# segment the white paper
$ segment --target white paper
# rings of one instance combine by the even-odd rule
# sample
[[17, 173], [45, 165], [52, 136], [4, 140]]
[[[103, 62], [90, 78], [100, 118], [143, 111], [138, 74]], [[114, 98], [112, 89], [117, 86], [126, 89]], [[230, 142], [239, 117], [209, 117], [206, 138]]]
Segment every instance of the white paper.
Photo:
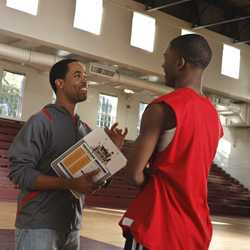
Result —
[[[52, 167], [57, 174], [66, 178], [75, 178], [79, 177], [84, 173], [88, 173], [97, 169], [99, 169], [99, 173], [94, 177], [94, 182], [104, 182], [110, 177], [126, 165], [127, 161], [125, 157], [118, 148], [112, 141], [106, 133], [103, 128], [98, 128], [89, 133], [89, 134], [79, 141], [60, 156], [51, 163]], [[79, 193], [72, 191], [72, 192], [77, 198], [81, 197]]]

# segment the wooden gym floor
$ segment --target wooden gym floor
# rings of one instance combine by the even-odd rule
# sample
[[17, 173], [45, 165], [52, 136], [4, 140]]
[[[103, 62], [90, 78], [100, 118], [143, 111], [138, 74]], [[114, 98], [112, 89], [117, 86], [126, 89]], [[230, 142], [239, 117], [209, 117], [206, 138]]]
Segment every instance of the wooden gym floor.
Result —
[[[121, 250], [124, 244], [124, 240], [121, 235], [121, 230], [117, 224], [122, 215], [123, 211], [101, 208], [85, 208], [84, 212], [83, 225], [81, 232], [81, 250]], [[250, 250], [250, 218], [240, 218], [218, 217], [212, 217], [214, 230], [212, 242], [209, 250]], [[1, 211], [0, 214], [0, 250], [14, 250], [14, 222], [16, 210], [16, 204], [12, 202], [0, 202]]]

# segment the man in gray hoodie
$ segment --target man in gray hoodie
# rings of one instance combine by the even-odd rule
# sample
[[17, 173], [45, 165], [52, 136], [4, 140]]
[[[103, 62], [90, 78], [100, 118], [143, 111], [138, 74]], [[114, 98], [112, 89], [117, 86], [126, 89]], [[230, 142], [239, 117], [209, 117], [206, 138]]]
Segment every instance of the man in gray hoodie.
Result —
[[[50, 70], [50, 84], [56, 94], [56, 100], [55, 104], [50, 104], [46, 106], [39, 112], [32, 116], [25, 124], [15, 139], [9, 150], [10, 168], [10, 179], [21, 188], [18, 198], [18, 205], [16, 219], [16, 250], [76, 250], [80, 249], [80, 230], [84, 197], [78, 200], [71, 194], [70, 189], [86, 194], [98, 188], [92, 179], [97, 173], [96, 171], [82, 176], [75, 179], [67, 179], [57, 176], [50, 166], [51, 162], [85, 135], [91, 131], [87, 125], [81, 121], [75, 111], [76, 104], [86, 100], [87, 96], [87, 84], [85, 67], [78, 61], [73, 59], [66, 59], [56, 63]], [[108, 132], [117, 145], [121, 146], [127, 133], [120, 130], [114, 126]]]

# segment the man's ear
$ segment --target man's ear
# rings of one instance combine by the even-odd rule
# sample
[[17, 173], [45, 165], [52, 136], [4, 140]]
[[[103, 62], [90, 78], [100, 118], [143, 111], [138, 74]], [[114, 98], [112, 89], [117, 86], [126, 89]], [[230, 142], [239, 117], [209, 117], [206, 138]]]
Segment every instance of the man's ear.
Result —
[[184, 57], [180, 56], [178, 59], [177, 64], [178, 69], [181, 70], [183, 69], [186, 63], [186, 59], [185, 61]]
[[64, 83], [62, 79], [57, 79], [56, 81], [55, 79], [55, 83], [57, 90], [64, 88], [63, 87], [63, 83]]

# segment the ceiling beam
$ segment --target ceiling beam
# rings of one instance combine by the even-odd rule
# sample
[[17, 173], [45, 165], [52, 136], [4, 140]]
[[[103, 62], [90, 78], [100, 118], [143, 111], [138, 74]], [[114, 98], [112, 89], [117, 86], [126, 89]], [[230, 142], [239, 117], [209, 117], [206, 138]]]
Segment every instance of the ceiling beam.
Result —
[[173, 6], [179, 5], [187, 2], [191, 2], [193, 0], [176, 0], [178, 1], [168, 3], [160, 6], [154, 7], [146, 7], [146, 9], [149, 13], [150, 12], [158, 10], [165, 8], [167, 8]]
[[229, 19], [216, 22], [208, 24], [201, 25], [197, 25], [195, 24], [191, 27], [195, 30], [206, 28], [214, 26], [216, 26], [230, 23], [237, 22], [245, 20], [250, 19], [250, 15], [246, 16], [245, 16], [234, 18]]
[[233, 43], [236, 44], [240, 45], [241, 44], [250, 43], [250, 37], [249, 39], [243, 40], [236, 40], [238, 39], [233, 40]]

